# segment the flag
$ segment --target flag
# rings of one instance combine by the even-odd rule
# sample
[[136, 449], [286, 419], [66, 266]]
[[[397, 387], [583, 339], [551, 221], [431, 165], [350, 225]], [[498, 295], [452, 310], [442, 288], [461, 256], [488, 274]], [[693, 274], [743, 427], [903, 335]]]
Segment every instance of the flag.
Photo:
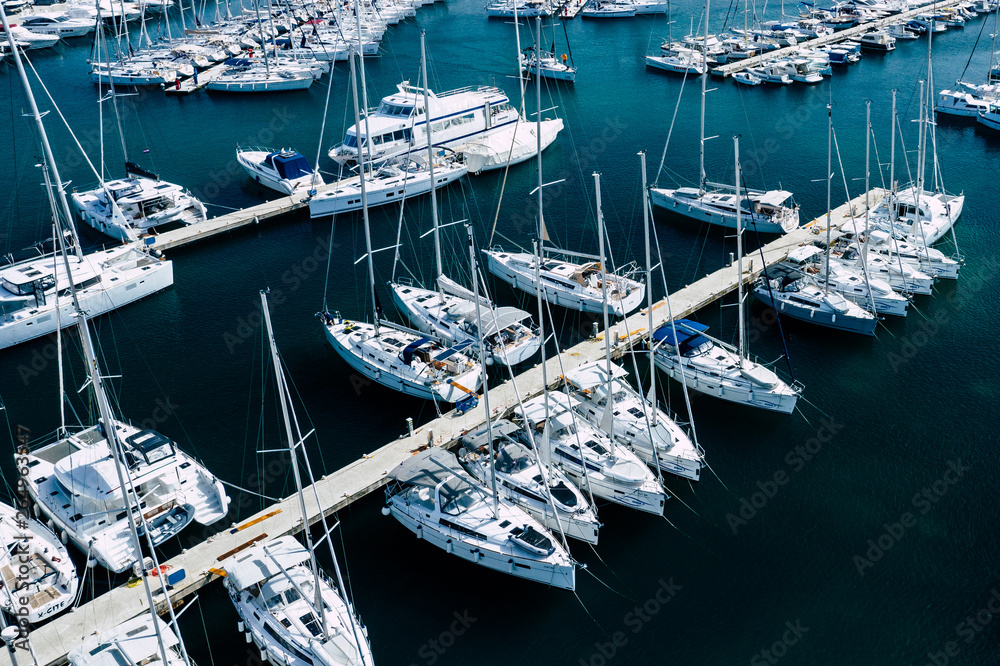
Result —
[[141, 152], [145, 153], [149, 153], [150, 151], [149, 149], [145, 149]]

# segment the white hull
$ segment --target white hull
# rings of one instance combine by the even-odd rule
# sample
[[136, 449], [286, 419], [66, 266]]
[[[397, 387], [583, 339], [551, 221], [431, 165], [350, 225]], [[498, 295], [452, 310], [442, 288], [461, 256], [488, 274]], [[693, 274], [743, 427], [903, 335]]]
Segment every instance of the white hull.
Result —
[[[749, 380], [738, 382], [720, 381], [719, 377], [699, 373], [685, 364], [683, 373], [684, 381], [689, 389], [731, 402], [785, 414], [792, 414], [799, 395], [791, 390], [774, 391], [761, 387], [755, 387]], [[676, 355], [657, 353], [654, 357], [655, 365], [671, 378], [681, 382], [681, 374], [678, 370]]]
[[[93, 265], [100, 279], [96, 284], [79, 289], [78, 296], [81, 307], [91, 317], [99, 316], [167, 288], [173, 284], [172, 262], [155, 259], [132, 247], [121, 247], [84, 256], [85, 261]], [[0, 349], [5, 348], [54, 333], [57, 329], [57, 319], [62, 329], [75, 324], [75, 311], [67, 294], [59, 299], [59, 313], [57, 318], [54, 296], [49, 296], [45, 305], [13, 309], [0, 315]]]
[[392, 516], [420, 539], [424, 540], [438, 548], [469, 562], [502, 573], [558, 588], [571, 590], [575, 589], [575, 566], [571, 564], [553, 565], [516, 553], [512, 547], [499, 551], [489, 548], [490, 544], [484, 541], [471, 539], [467, 541], [454, 539], [423, 525], [414, 515], [417, 508], [390, 500], [389, 507]]
[[283, 79], [269, 79], [243, 80], [217, 79], [208, 83], [206, 88], [213, 91], [233, 93], [255, 93], [300, 90], [308, 89], [315, 79], [311, 76], [302, 76]]
[[[514, 287], [530, 294], [535, 294], [537, 290], [533, 266], [525, 266], [526, 262], [535, 262], [531, 254], [512, 254], [491, 250], [483, 250], [487, 257], [489, 270], [497, 277]], [[603, 303], [600, 290], [593, 290], [593, 294], [581, 289], [573, 291], [544, 287], [543, 298], [550, 303], [569, 309], [596, 314], [603, 313]], [[643, 285], [639, 285], [626, 294], [624, 299], [610, 302], [608, 308], [615, 316], [622, 317], [639, 307], [643, 301], [645, 290]], [[520, 262], [511, 261], [511, 258], [521, 260]]]
[[[352, 322], [348, 331], [347, 321], [338, 323], [324, 323], [324, 331], [328, 342], [348, 365], [361, 374], [384, 386], [418, 398], [454, 403], [467, 397], [481, 386], [482, 378], [479, 366], [469, 367], [464, 374], [457, 375], [450, 383], [423, 373], [415, 372], [407, 368], [405, 377], [403, 373], [406, 367], [394, 352], [379, 351], [379, 365], [371, 362], [361, 355], [365, 347], [381, 347], [381, 343], [374, 343], [374, 325], [358, 322]], [[381, 335], [412, 340], [414, 336], [383, 328]]]
[[[676, 195], [680, 190], [654, 188], [649, 191], [652, 204], [688, 218], [729, 229], [736, 230], [736, 216], [735, 211], [724, 210], [691, 198]], [[794, 215], [790, 215], [778, 222], [774, 221], [768, 216], [744, 214], [741, 221], [745, 230], [754, 230], [760, 233], [782, 234], [790, 231], [798, 226], [798, 212], [796, 208]]]
[[[503, 168], [523, 162], [537, 155], [537, 127], [535, 123], [520, 122], [508, 126], [490, 135], [459, 146], [456, 150], [464, 155], [470, 172], [475, 173]], [[541, 150], [545, 150], [552, 144], [563, 127], [563, 119], [555, 119], [541, 121]]]
[[[396, 170], [393, 175], [378, 176], [366, 178], [365, 185], [369, 208], [395, 203], [430, 192], [431, 188], [430, 170], [422, 166], [420, 171], [411, 170], [403, 171]], [[363, 209], [360, 188], [360, 176], [354, 176], [338, 182], [341, 187], [331, 191], [326, 191], [312, 198], [309, 202], [310, 217], [314, 218], [355, 211]], [[435, 165], [434, 179], [435, 183], [434, 189], [440, 189], [459, 179], [468, 173], [468, 169], [461, 163]]]

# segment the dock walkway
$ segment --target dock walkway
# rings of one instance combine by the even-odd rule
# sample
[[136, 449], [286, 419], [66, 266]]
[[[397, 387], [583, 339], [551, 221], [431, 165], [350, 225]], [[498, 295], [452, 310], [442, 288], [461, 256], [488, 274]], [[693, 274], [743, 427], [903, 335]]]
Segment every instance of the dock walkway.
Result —
[[791, 46], [785, 47], [757, 56], [715, 67], [710, 70], [714, 76], [727, 77], [751, 67], [759, 66], [780, 58], [793, 56], [802, 50], [816, 48], [848, 40], [853, 37], [858, 37], [872, 30], [886, 27], [893, 24], [907, 21], [924, 13], [937, 12], [944, 8], [960, 4], [963, 0], [943, 0], [939, 2], [922, 5], [897, 14], [826, 35]]
[[[463, 415], [452, 411], [391, 442], [317, 481], [316, 485], [321, 507], [317, 506], [312, 493], [305, 494], [310, 525], [318, 521], [321, 514], [330, 515], [386, 485], [388, 472], [428, 443], [445, 445], [486, 421], [483, 402]], [[226, 557], [256, 541], [297, 532], [303, 527], [297, 496], [291, 496], [247, 519], [241, 524], [213, 536], [164, 563], [172, 574], [184, 570], [184, 578], [173, 585], [170, 601], [179, 602], [216, 579]], [[147, 607], [143, 586], [121, 586], [32, 631], [30, 638], [39, 666], [54, 666], [64, 662], [68, 651], [80, 645], [84, 639], [141, 613]], [[668, 312], [677, 318], [687, 316], [737, 288], [737, 278], [752, 282], [762, 271], [758, 254], [744, 263], [744, 274], [738, 277], [735, 264], [720, 269], [669, 295], [669, 309], [665, 299], [653, 305], [655, 328], [669, 321]], [[531, 398], [543, 391], [541, 364], [516, 376], [516, 390], [510, 380], [490, 390], [490, 400], [495, 418], [517, 405], [518, 391], [522, 400]], [[603, 333], [564, 351], [547, 362], [548, 380], [554, 385], [565, 371], [604, 357]], [[647, 313], [644, 309], [611, 328], [613, 352], [617, 357], [640, 345], [649, 336]], [[826, 215], [762, 247], [765, 262], [770, 265], [784, 259], [792, 248], [815, 238], [825, 229]], [[832, 211], [833, 228], [864, 211], [864, 194]], [[0, 649], [0, 666], [12, 664], [9, 652]], [[871, 190], [872, 206], [885, 194], [881, 190]], [[20, 666], [31, 663], [24, 652], [18, 652]], [[159, 612], [167, 611], [161, 594], [157, 594]], [[407, 538], [400, 528], [400, 538]]]

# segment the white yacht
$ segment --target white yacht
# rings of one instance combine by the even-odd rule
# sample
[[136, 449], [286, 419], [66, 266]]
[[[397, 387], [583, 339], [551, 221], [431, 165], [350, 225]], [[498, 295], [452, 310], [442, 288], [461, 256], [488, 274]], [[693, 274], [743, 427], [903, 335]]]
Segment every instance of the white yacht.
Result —
[[[117, 625], [111, 629], [89, 637], [82, 644], [72, 649], [67, 656], [70, 666], [146, 666], [151, 663], [160, 666], [188, 666], [188, 661], [181, 652], [180, 640], [168, 624], [152, 613], [146, 611], [138, 616]], [[163, 647], [167, 656], [167, 664], [161, 663], [163, 659], [159, 637], [163, 638]]]
[[531, 18], [549, 15], [549, 11], [544, 7], [543, 3], [537, 2], [527, 2], [524, 0], [497, 0], [486, 5], [486, 9], [488, 17], [495, 17], [508, 18], [512, 17], [523, 18]]
[[558, 541], [531, 515], [505, 498], [494, 496], [459, 465], [454, 454], [439, 448], [429, 448], [410, 456], [387, 474], [390, 478], [383, 515], [391, 515], [421, 539], [450, 554], [483, 567], [557, 588], [574, 590], [576, 563]]
[[753, 292], [756, 298], [783, 315], [829, 328], [866, 335], [873, 335], [878, 324], [877, 317], [852, 301], [848, 300], [836, 290], [821, 289], [813, 276], [799, 274], [798, 277], [773, 277], [767, 280], [760, 278], [755, 284]]
[[236, 159], [250, 177], [263, 186], [283, 194], [292, 194], [300, 190], [308, 190], [324, 183], [322, 176], [310, 166], [308, 160], [298, 152], [290, 149], [273, 150], [261, 148], [237, 146]]
[[311, 68], [291, 65], [265, 64], [245, 59], [235, 59], [227, 62], [225, 70], [206, 84], [207, 90], [231, 93], [257, 93], [302, 90], [308, 89], [317, 78]]
[[990, 99], [983, 98], [963, 90], [942, 90], [939, 94], [934, 108], [936, 112], [951, 115], [966, 117], [977, 117], [989, 111]]
[[654, 356], [655, 365], [678, 382], [683, 374], [683, 380], [690, 389], [736, 403], [787, 414], [792, 413], [801, 390], [784, 382], [772, 371], [763, 365], [744, 357], [738, 350], [706, 335], [707, 325], [683, 319], [667, 324], [654, 332], [653, 337], [658, 347]]
[[961, 266], [960, 261], [946, 255], [938, 249], [924, 245], [919, 245], [898, 239], [886, 232], [878, 230], [869, 232], [867, 239], [868, 252], [877, 254], [886, 258], [890, 262], [901, 262], [908, 265], [917, 270], [936, 278], [951, 279], [957, 279]]
[[565, 58], [561, 60], [552, 53], [536, 53], [534, 47], [530, 47], [518, 57], [522, 73], [527, 75], [562, 81], [575, 82], [576, 67], [566, 62]]
[[604, 271], [598, 261], [578, 264], [551, 258], [543, 258], [539, 264], [535, 255], [528, 253], [511, 253], [498, 249], [482, 250], [487, 257], [488, 267], [492, 274], [516, 288], [531, 294], [536, 293], [536, 265], [539, 269], [544, 299], [551, 303], [566, 308], [592, 313], [602, 313], [602, 282], [607, 280], [608, 306], [615, 316], [623, 317], [641, 305], [645, 291], [645, 285], [629, 277]]
[[128, 61], [119, 63], [110, 63], [96, 62], [91, 64], [91, 80], [96, 83], [135, 87], [161, 85], [175, 85], [180, 76], [189, 75], [183, 71], [179, 64], [163, 61]]
[[553, 464], [559, 467], [585, 492], [617, 504], [654, 514], [662, 514], [667, 496], [656, 477], [639, 457], [623, 445], [613, 441], [605, 434], [578, 415], [581, 399], [559, 392], [535, 397], [514, 410], [514, 421], [528, 424], [533, 431], [542, 458], [550, 457]]
[[28, 473], [24, 486], [37, 507], [54, 525], [61, 538], [69, 538], [81, 550], [115, 573], [123, 572], [139, 559], [130, 530], [125, 506], [127, 499], [135, 515], [142, 511], [142, 522], [148, 526], [153, 544], [157, 545], [178, 533], [192, 521], [207, 526], [226, 518], [229, 499], [221, 482], [167, 437], [155, 431], [117, 421], [112, 424], [124, 449], [124, 459], [132, 485], [140, 499], [140, 508], [136, 508], [119, 483], [110, 446], [102, 424], [68, 432], [51, 443], [26, 452]]
[[[557, 535], [562, 531], [566, 536], [597, 545], [600, 525], [596, 512], [579, 489], [559, 469], [540, 464], [532, 447], [524, 442], [524, 430], [507, 420], [500, 420], [489, 427], [485, 425], [463, 437], [462, 442], [464, 449], [459, 458], [468, 471], [485, 487], [490, 487], [494, 472], [499, 495], [519, 506]], [[490, 430], [493, 438], [492, 447], [490, 441]]]
[[[370, 208], [399, 202], [431, 191], [431, 174], [426, 162], [415, 159], [400, 159], [383, 165], [365, 174], [365, 186]], [[337, 181], [335, 189], [327, 189], [309, 200], [310, 217], [314, 218], [361, 210], [362, 202], [360, 176], [355, 175]], [[458, 180], [469, 172], [464, 162], [450, 158], [435, 159], [434, 170], [434, 189], [438, 189]]]
[[[653, 204], [686, 217], [731, 229], [736, 229], [736, 218], [737, 198], [734, 192], [708, 191], [684, 187], [675, 189], [651, 188], [650, 195]], [[742, 223], [746, 229], [755, 230], [760, 233], [788, 233], [799, 226], [799, 210], [797, 205], [786, 205], [792, 196], [791, 192], [781, 190], [769, 191], [747, 190], [747, 197], [742, 200]]]
[[830, 265], [829, 276], [827, 279], [826, 262], [822, 261], [824, 250], [814, 245], [805, 245], [796, 248], [790, 252], [787, 259], [779, 264], [778, 269], [785, 269], [803, 276], [811, 276], [818, 283], [847, 299], [879, 314], [888, 314], [898, 316], [906, 316], [909, 299], [893, 290], [886, 281], [870, 276], [867, 280], [859, 269], [834, 263]]
[[861, 36], [860, 40], [861, 49], [870, 51], [886, 53], [894, 50], [896, 39], [886, 29], [879, 29], [868, 32]]
[[94, 30], [96, 24], [93, 19], [75, 18], [65, 14], [36, 14], [29, 16], [24, 16], [19, 19], [22, 26], [37, 34], [55, 35], [61, 38], [83, 36]]
[[348, 128], [343, 142], [330, 150], [329, 156], [340, 164], [357, 161], [359, 146], [364, 148], [364, 161], [376, 163], [408, 154], [419, 154], [427, 150], [427, 116], [431, 118], [434, 146], [451, 148], [480, 139], [517, 122], [524, 122], [503, 91], [492, 86], [470, 86], [441, 93], [427, 92], [430, 114], [424, 112], [424, 90], [405, 81], [397, 85], [397, 92], [383, 98], [376, 111], [368, 113], [364, 120]]
[[632, 17], [636, 15], [637, 9], [633, 3], [625, 0], [590, 0], [586, 7], [579, 13], [586, 18], [613, 18]]
[[74, 283], [81, 306], [91, 316], [101, 315], [167, 288], [173, 284], [172, 262], [155, 257], [139, 244], [127, 244], [107, 250], [68, 256], [72, 274], [67, 274], [63, 258], [51, 254], [0, 266], [0, 349], [45, 336], [73, 324], [73, 307], [69, 294], [70, 281]]
[[[20, 50], [34, 50], [48, 48], [55, 46], [60, 40], [60, 35], [48, 33], [44, 34], [38, 33], [16, 24], [10, 24], [10, 35]], [[6, 41], [7, 36], [1, 25], [0, 28], [0, 39]]]
[[332, 314], [324, 311], [322, 318], [327, 341], [352, 368], [381, 384], [407, 394], [425, 399], [453, 403], [475, 395], [483, 380], [480, 366], [464, 353], [473, 343], [469, 341], [447, 348], [430, 338], [420, 336], [382, 324], [378, 329], [372, 324], [342, 319], [339, 312]]
[[[474, 352], [476, 348], [472, 344], [477, 340], [476, 309], [475, 296], [441, 275], [441, 291], [419, 288], [403, 278], [389, 285], [394, 301], [419, 330], [440, 338], [450, 344], [460, 344]], [[496, 307], [489, 301], [479, 296], [483, 326], [481, 332], [488, 362], [511, 366], [522, 362], [538, 353], [541, 342], [537, 331], [530, 327], [530, 314], [514, 307]]]
[[0, 603], [0, 607], [11, 616], [25, 617], [29, 623], [36, 624], [53, 616], [68, 608], [75, 602], [78, 588], [78, 579], [75, 567], [65, 547], [51, 530], [28, 516], [28, 509], [22, 511], [0, 502]]
[[84, 192], [75, 192], [70, 196], [79, 218], [96, 230], [125, 242], [136, 240], [139, 236], [167, 226], [199, 224], [208, 218], [204, 204], [179, 185], [160, 180], [133, 165], [127, 165], [128, 176], [119, 180], [107, 181], [97, 188]]
[[543, 120], [539, 123], [516, 122], [485, 135], [480, 135], [456, 147], [455, 151], [461, 153], [470, 173], [499, 169], [518, 164], [536, 156], [538, 152], [538, 134], [541, 138], [541, 151], [545, 150], [553, 143], [564, 126], [563, 120], [559, 118]]
[[787, 68], [783, 63], [777, 62], [771, 62], [759, 66], [747, 68], [747, 72], [759, 79], [762, 83], [787, 85], [793, 83]]
[[704, 74], [706, 69], [706, 58], [702, 53], [696, 50], [682, 47], [671, 47], [668, 53], [664, 53], [659, 56], [647, 55], [643, 57], [647, 66], [676, 73], [699, 75]]
[[977, 122], [990, 129], [996, 130], [1000, 130], [1000, 101], [991, 101], [986, 109], [982, 110], [978, 115]]
[[917, 198], [915, 188], [905, 188], [894, 194], [887, 195], [879, 205], [872, 210], [870, 216], [872, 226], [880, 226], [889, 231], [897, 229], [907, 232], [906, 240], [917, 245], [932, 245], [949, 232], [959, 217], [964, 206], [964, 195], [950, 195], [925, 191]]
[[[320, 590], [316, 590], [316, 577], [310, 566], [310, 551], [291, 536], [284, 536], [247, 548], [222, 562], [226, 574], [224, 584], [236, 609], [248, 640], [258, 646], [264, 659], [289, 666], [361, 666], [373, 664], [366, 630], [349, 605], [336, 591], [334, 584], [324, 575], [318, 577]], [[322, 599], [323, 609], [318, 608], [317, 599]]]
[[847, 245], [837, 244], [831, 251], [831, 264], [838, 264], [851, 268], [864, 266], [869, 276], [885, 281], [896, 291], [915, 294], [928, 295], [932, 293], [934, 278], [930, 275], [914, 268], [909, 264], [879, 254], [863, 252], [855, 242]]
[[628, 447], [648, 464], [669, 473], [695, 481], [699, 480], [703, 462], [704, 452], [694, 444], [685, 431], [661, 409], [639, 394], [626, 380], [628, 373], [617, 364], [611, 363], [611, 396], [612, 416], [606, 421], [606, 409], [608, 402], [608, 363], [601, 361], [588, 363], [566, 373], [565, 379], [578, 401], [572, 403], [577, 414], [595, 426], [604, 429], [610, 425], [614, 439]]

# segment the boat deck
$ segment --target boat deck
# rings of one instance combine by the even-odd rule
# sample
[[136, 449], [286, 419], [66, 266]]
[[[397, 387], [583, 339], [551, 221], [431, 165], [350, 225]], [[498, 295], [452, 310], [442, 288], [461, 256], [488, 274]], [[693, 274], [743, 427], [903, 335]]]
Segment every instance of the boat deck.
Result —
[[854, 37], [859, 37], [867, 32], [897, 23], [905, 22], [921, 14], [932, 12], [936, 13], [944, 8], [961, 4], [962, 0], [943, 0], [939, 2], [925, 4], [894, 15], [839, 31], [791, 46], [782, 48], [757, 56], [715, 67], [710, 70], [714, 76], [729, 77], [750, 67], [761, 66], [780, 58], [795, 56], [800, 50], [817, 48], [845, 41]]
[[[391, 442], [317, 481], [319, 508], [311, 492], [305, 495], [310, 524], [319, 520], [320, 514], [330, 515], [386, 485], [388, 472], [415, 452], [431, 445], [444, 446], [485, 422], [484, 400], [463, 415], [454, 410]], [[226, 558], [261, 540], [295, 533], [303, 527], [297, 496], [292, 496], [209, 538], [164, 563], [168, 575], [184, 571], [186, 575], [172, 586], [171, 601], [177, 603], [219, 578]], [[38, 628], [29, 635], [39, 666], [52, 666], [65, 662], [68, 651], [80, 645], [85, 638], [138, 615], [146, 606], [143, 586], [121, 586]], [[735, 265], [726, 266], [673, 293], [669, 298], [653, 305], [655, 328], [667, 322], [670, 314], [677, 318], [687, 316], [737, 288], [737, 278], [749, 283], [762, 271], [758, 254], [744, 262], [744, 274], [738, 276]], [[547, 362], [547, 378], [553, 386], [564, 372], [604, 357], [603, 334], [568, 349]], [[768, 265], [784, 260], [790, 250], [818, 236], [826, 227], [825, 215], [762, 247], [764, 259]], [[611, 328], [613, 354], [619, 357], [648, 338], [646, 310], [639, 311]], [[518, 403], [513, 383], [509, 380], [489, 391], [494, 417], [499, 417]], [[516, 377], [517, 388], [523, 401], [540, 394], [543, 388], [542, 371], [540, 363]], [[864, 194], [832, 211], [831, 221], [834, 228], [865, 210]], [[10, 653], [6, 650], [0, 651], [0, 666], [12, 665]], [[872, 190], [869, 194], [873, 206], [883, 197], [884, 190]], [[159, 612], [167, 612], [161, 593], [155, 593]], [[289, 206], [287, 197], [264, 206]]]

